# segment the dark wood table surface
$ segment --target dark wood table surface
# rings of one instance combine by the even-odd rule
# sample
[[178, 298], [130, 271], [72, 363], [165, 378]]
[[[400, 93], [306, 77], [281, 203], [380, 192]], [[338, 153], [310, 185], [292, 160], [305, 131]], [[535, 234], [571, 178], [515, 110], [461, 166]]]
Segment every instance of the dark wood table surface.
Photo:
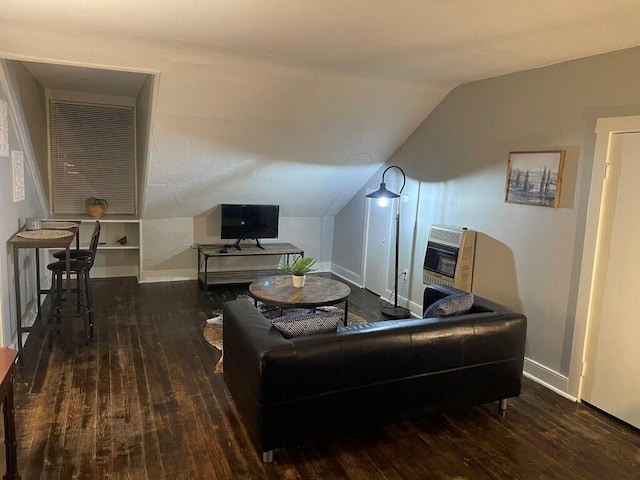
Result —
[[264, 278], [249, 284], [249, 294], [255, 299], [269, 305], [284, 307], [310, 308], [335, 305], [344, 302], [345, 306], [344, 324], [347, 325], [348, 305], [348, 298], [351, 292], [350, 287], [340, 281], [320, 276], [307, 275], [304, 286], [300, 288], [293, 287], [290, 275], [283, 274]]

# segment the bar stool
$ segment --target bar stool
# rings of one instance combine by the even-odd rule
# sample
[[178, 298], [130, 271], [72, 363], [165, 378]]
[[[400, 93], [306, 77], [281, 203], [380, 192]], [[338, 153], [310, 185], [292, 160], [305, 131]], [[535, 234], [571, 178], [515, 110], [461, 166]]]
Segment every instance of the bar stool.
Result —
[[[69, 255], [70, 259], [78, 259], [85, 260], [89, 258], [92, 254], [90, 250], [84, 249], [75, 249], [69, 251]], [[66, 260], [66, 250], [60, 250], [53, 253], [53, 257], [59, 260]], [[100, 234], [101, 225], [99, 221], [96, 221], [92, 235]]]
[[[69, 256], [71, 260], [83, 260], [87, 261], [92, 255], [91, 250], [83, 249], [77, 249], [69, 251]], [[52, 256], [62, 261], [66, 261], [66, 250], [61, 250], [54, 252]], [[99, 236], [101, 231], [101, 225], [99, 221], [95, 221], [94, 229], [91, 236]], [[92, 312], [90, 314], [92, 317]]]
[[[98, 224], [94, 230], [90, 242], [89, 251], [89, 257], [82, 259], [78, 258], [70, 260], [70, 273], [76, 275], [76, 288], [70, 291], [70, 293], [76, 293], [77, 307], [77, 316], [83, 315], [84, 322], [86, 343], [93, 335], [93, 322], [92, 291], [90, 277], [89, 273], [94, 263], [96, 251], [99, 241], [100, 229], [99, 222], [95, 222]], [[52, 272], [51, 299], [51, 318], [60, 323], [62, 313], [63, 303], [69, 298], [63, 298], [63, 280], [66, 270], [66, 262], [63, 258], [46, 266]], [[67, 283], [71, 280], [67, 278]]]

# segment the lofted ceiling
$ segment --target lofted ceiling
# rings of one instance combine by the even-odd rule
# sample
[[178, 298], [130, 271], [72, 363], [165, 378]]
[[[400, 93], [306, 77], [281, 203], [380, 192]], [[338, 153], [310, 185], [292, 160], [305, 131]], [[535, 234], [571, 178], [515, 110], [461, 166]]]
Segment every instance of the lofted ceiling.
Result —
[[403, 1], [327, 0], [320, 2], [293, 0], [164, 0], [63, 0], [57, 1], [3, 0], [0, 12], [0, 56], [24, 61], [32, 73], [45, 87], [132, 96], [147, 74], [159, 75], [150, 128], [150, 151], [143, 212], [145, 218], [191, 217], [206, 213], [218, 203], [278, 203], [284, 216], [333, 216], [370, 178], [453, 87], [466, 82], [634, 46], [640, 45], [640, 2], [628, 0], [538, 0], [532, 3], [509, 0], [409, 0]]

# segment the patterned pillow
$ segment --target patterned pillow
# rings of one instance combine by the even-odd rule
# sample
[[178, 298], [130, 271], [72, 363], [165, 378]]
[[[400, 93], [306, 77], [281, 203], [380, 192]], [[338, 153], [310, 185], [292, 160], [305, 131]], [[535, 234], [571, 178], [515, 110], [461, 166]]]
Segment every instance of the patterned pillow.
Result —
[[335, 332], [339, 323], [342, 322], [344, 314], [341, 310], [334, 312], [297, 313], [274, 318], [270, 320], [271, 325], [280, 332], [286, 338], [311, 335], [314, 334]]
[[464, 293], [462, 294], [455, 294], [447, 296], [435, 302], [425, 309], [423, 316], [423, 318], [442, 317], [466, 313], [470, 310], [474, 302], [474, 295], [471, 293]]

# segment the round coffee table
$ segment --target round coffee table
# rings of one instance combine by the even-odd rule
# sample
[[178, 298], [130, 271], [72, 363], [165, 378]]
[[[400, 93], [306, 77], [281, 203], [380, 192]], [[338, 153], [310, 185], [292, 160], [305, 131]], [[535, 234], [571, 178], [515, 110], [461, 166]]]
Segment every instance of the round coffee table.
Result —
[[285, 307], [312, 308], [323, 306], [329, 306], [344, 302], [344, 324], [347, 325], [348, 305], [348, 297], [351, 292], [350, 288], [342, 282], [321, 276], [307, 275], [304, 287], [298, 288], [293, 287], [291, 276], [283, 274], [260, 279], [249, 285], [249, 294], [255, 299], [272, 306]]

